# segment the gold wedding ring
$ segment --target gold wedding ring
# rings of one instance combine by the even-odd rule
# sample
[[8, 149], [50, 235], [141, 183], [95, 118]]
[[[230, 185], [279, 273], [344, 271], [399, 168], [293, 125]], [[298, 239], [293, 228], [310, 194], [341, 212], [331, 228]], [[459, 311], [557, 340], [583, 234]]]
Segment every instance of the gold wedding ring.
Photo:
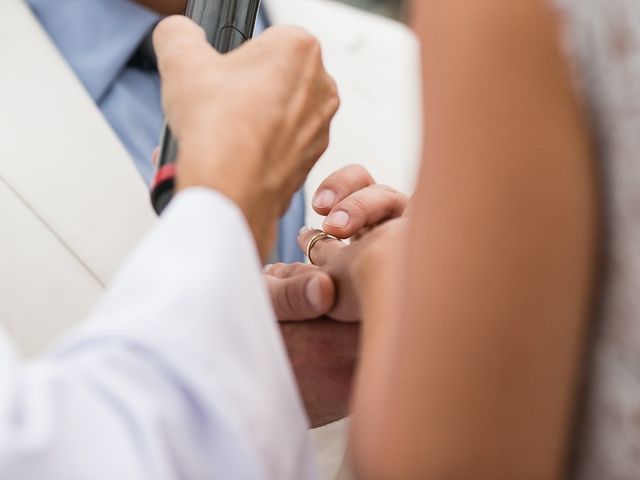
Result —
[[311, 264], [316, 265], [311, 256], [311, 251], [315, 244], [321, 240], [328, 239], [339, 240], [338, 238], [331, 235], [323, 231], [319, 231], [311, 238], [307, 245], [306, 251], [306, 255], [309, 260]]

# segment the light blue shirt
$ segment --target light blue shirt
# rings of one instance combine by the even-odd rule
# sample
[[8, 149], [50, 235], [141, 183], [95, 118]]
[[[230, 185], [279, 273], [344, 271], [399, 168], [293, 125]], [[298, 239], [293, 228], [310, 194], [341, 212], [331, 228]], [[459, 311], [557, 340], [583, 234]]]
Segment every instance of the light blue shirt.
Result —
[[[152, 150], [158, 145], [163, 122], [163, 114], [160, 97], [160, 81], [157, 72], [142, 70], [127, 64], [141, 43], [162, 17], [130, 0], [27, 0], [35, 14], [102, 112], [105, 117], [128, 151], [141, 175], [148, 184], [154, 174], [151, 159]], [[305, 213], [303, 191], [295, 195], [290, 208], [279, 224], [278, 260], [288, 262], [302, 261], [303, 255], [296, 241], [298, 231], [304, 224]], [[265, 15], [261, 12], [255, 30], [257, 36], [268, 26]]]

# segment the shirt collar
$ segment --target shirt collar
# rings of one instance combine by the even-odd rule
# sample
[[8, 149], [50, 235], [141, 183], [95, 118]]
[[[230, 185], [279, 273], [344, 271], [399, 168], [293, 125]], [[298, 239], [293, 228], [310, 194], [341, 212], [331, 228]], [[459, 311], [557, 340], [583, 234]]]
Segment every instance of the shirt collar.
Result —
[[159, 15], [130, 0], [27, 0], [35, 14], [73, 70], [88, 90], [94, 101], [99, 102], [114, 82], [144, 38], [160, 19]]

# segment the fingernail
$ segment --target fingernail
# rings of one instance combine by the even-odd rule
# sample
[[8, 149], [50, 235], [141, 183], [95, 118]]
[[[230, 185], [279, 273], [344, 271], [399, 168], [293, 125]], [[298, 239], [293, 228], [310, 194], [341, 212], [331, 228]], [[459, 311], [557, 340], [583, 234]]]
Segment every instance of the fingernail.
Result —
[[333, 206], [335, 199], [335, 193], [331, 190], [326, 189], [320, 191], [316, 193], [312, 202], [315, 207], [320, 208], [329, 208]]
[[321, 281], [317, 278], [312, 278], [307, 284], [305, 288], [305, 294], [308, 301], [310, 305], [317, 309], [321, 307], [323, 303]]
[[304, 226], [299, 230], [298, 235], [299, 236], [300, 236], [304, 235], [310, 231], [311, 231], [311, 228], [307, 226]]
[[346, 212], [342, 211], [337, 211], [328, 216], [324, 222], [325, 225], [327, 225], [338, 228], [345, 228], [349, 224], [350, 218]]
[[272, 264], [268, 264], [263, 267], [263, 272], [266, 273], [273, 268], [274, 265]]

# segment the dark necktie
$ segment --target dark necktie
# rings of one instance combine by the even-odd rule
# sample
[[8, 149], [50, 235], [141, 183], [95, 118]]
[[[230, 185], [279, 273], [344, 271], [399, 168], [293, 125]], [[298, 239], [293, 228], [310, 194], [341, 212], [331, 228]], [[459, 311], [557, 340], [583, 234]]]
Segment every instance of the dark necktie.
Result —
[[132, 56], [129, 62], [129, 66], [146, 71], [155, 71], [157, 68], [157, 60], [153, 46], [152, 37], [153, 28], [144, 38], [137, 49]]

